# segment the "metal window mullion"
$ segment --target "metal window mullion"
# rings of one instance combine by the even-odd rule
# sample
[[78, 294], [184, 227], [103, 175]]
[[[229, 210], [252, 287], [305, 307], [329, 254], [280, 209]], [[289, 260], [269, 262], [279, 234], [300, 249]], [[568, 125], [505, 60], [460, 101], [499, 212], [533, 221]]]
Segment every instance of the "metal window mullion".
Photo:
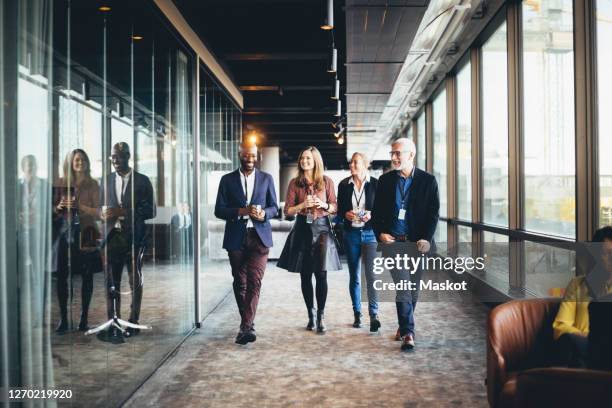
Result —
[[457, 244], [458, 236], [457, 226], [452, 221], [457, 218], [457, 126], [457, 84], [456, 75], [451, 75], [446, 80], [446, 152], [447, 180], [447, 216], [451, 221], [447, 225], [447, 243], [449, 249], [456, 248]]
[[[509, 230], [522, 230], [524, 225], [523, 214], [523, 188], [524, 184], [523, 157], [524, 153], [522, 140], [523, 132], [523, 119], [522, 110], [523, 106], [522, 89], [522, 38], [521, 9], [522, 5], [520, 1], [514, 1], [508, 4], [507, 14], [508, 88], [508, 162], [509, 188], [508, 195], [509, 217]], [[525, 271], [523, 263], [524, 242], [511, 239], [510, 248], [509, 282], [512, 289], [522, 289], [525, 285]]]
[[425, 105], [426, 136], [425, 138], [426, 160], [425, 167], [427, 172], [433, 173], [433, 107], [431, 102]]
[[193, 215], [194, 222], [192, 222], [193, 243], [194, 283], [194, 323], [197, 328], [201, 327], [200, 290], [200, 249], [200, 225], [201, 227], [200, 198], [201, 191], [200, 184], [201, 179], [200, 164], [201, 160], [200, 141], [200, 63], [199, 58], [195, 56], [194, 68], [192, 76], [192, 102], [193, 130], [194, 154], [193, 161], [194, 165], [193, 190], [193, 202], [191, 206]]
[[[482, 223], [482, 193], [483, 189], [482, 178], [482, 167], [481, 130], [482, 124], [481, 115], [482, 109], [481, 105], [482, 97], [481, 74], [482, 76], [481, 55], [481, 48], [473, 48], [470, 52], [471, 82], [471, 164], [472, 186], [471, 190], [472, 198], [472, 222], [477, 223]], [[477, 257], [483, 254], [483, 245], [484, 240], [482, 231], [473, 229], [472, 232], [473, 256]]]
[[595, 0], [574, 0], [574, 37], [575, 43], [574, 56], [575, 78], [575, 144], [576, 174], [575, 183], [576, 205], [576, 240], [581, 241], [588, 241], [598, 227], [599, 221], [599, 194], [597, 140], [597, 108], [596, 41]]

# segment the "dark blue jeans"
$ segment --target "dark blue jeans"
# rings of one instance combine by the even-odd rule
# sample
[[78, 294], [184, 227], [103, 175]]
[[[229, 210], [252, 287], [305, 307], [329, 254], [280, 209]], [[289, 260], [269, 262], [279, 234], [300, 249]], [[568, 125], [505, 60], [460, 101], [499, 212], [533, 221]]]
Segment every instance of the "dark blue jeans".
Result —
[[[375, 253], [376, 243], [376, 239], [374, 233], [371, 229], [361, 230], [352, 227], [344, 230], [345, 249], [349, 271], [349, 291], [351, 298], [354, 312], [361, 312], [361, 259], [367, 257], [367, 254], [363, 252], [362, 244], [372, 244], [365, 247], [369, 253], [370, 247]], [[367, 282], [368, 304], [369, 315], [373, 316], [378, 314], [378, 308], [377, 293], [373, 290], [371, 282]], [[373, 274], [370, 268], [366, 268], [365, 272], [367, 281], [372, 281]]]

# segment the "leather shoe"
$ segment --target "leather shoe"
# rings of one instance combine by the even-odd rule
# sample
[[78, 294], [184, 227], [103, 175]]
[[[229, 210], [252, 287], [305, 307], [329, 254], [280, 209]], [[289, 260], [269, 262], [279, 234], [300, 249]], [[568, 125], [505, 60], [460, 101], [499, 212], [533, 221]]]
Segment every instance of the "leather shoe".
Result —
[[408, 334], [402, 337], [401, 351], [405, 351], [412, 350], [415, 346], [414, 337], [410, 334]]
[[316, 312], [314, 308], [308, 310], [308, 322], [305, 330], [314, 331], [315, 327], [315, 323], [314, 319], [315, 313]]
[[67, 332], [68, 328], [68, 324], [66, 319], [60, 319], [56, 328], [55, 331], [58, 334], [64, 334]]
[[324, 315], [323, 311], [319, 310], [317, 313], [316, 330], [318, 334], [324, 334], [327, 330], [324, 319]]
[[352, 327], [357, 328], [358, 328], [362, 327], [361, 318], [361, 313], [359, 312], [354, 312], [354, 322], [352, 326]]
[[246, 330], [248, 331], [243, 331], [239, 332], [237, 336], [235, 341], [236, 343], [241, 345], [245, 345], [250, 342], [255, 342], [256, 340], [256, 335], [254, 330]]
[[381, 326], [381, 324], [377, 317], [378, 316], [372, 316], [370, 319], [370, 332], [378, 332], [378, 331]]

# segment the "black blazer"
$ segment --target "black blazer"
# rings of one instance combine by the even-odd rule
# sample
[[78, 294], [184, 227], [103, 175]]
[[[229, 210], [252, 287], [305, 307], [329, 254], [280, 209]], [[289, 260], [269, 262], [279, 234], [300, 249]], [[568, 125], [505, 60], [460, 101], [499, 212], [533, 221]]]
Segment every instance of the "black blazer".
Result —
[[[124, 208], [130, 210], [123, 224], [125, 230], [129, 239], [133, 239], [133, 243], [137, 247], [145, 246], [147, 237], [145, 221], [156, 217], [156, 207], [152, 185], [148, 177], [142, 174], [132, 170], [132, 175], [127, 185], [121, 206], [116, 195], [115, 187], [116, 171], [107, 176], [106, 184], [101, 186], [100, 197], [101, 205], [105, 205], [111, 208]], [[104, 237], [108, 237], [109, 232], [113, 229], [116, 220], [111, 220], [103, 224], [104, 230]], [[134, 183], [133, 190], [133, 195], [135, 202], [132, 202], [132, 183]]]
[[[352, 197], [354, 189], [354, 184], [349, 182], [351, 178], [350, 176], [341, 181], [338, 186], [337, 202], [338, 208], [337, 214], [343, 219], [344, 228], [351, 228], [351, 222], [344, 217], [345, 213], [352, 210]], [[366, 210], [373, 211], [375, 195], [378, 183], [378, 179], [370, 176], [370, 181], [365, 186], [364, 196], [365, 198], [365, 206]], [[364, 229], [372, 229], [372, 218], [364, 224]]]
[[[435, 248], [433, 237], [438, 223], [440, 202], [437, 182], [434, 176], [415, 167], [407, 205], [406, 220], [409, 230], [408, 237], [413, 243], [423, 238], [433, 244], [431, 249]], [[398, 171], [390, 171], [379, 178], [372, 215], [373, 227], [378, 240], [381, 233], [391, 233], [392, 221], [397, 215], [395, 207], [395, 199]]]

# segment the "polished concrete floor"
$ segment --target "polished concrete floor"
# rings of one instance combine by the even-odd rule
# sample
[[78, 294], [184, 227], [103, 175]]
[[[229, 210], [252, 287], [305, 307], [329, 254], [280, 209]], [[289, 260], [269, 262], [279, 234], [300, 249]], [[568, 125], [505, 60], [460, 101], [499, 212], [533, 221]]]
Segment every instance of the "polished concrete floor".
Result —
[[485, 329], [487, 308], [476, 302], [468, 300], [419, 302], [416, 313], [417, 347], [413, 352], [400, 352], [399, 343], [393, 340], [396, 327], [395, 304], [390, 302], [381, 304], [380, 316], [383, 324], [380, 334], [370, 334], [367, 328], [352, 329], [352, 312], [347, 288], [348, 280], [347, 271], [329, 273], [329, 294], [326, 316], [329, 332], [323, 336], [304, 330], [306, 315], [300, 290], [299, 276], [276, 268], [270, 262], [264, 279], [256, 324], [258, 340], [244, 347], [233, 343], [238, 327], [238, 315], [233, 296], [226, 297], [204, 322], [204, 326], [188, 339], [127, 402], [128, 407], [277, 407], [293, 406], [348, 407], [404, 406], [408, 407], [487, 406], [484, 381], [486, 365]]

